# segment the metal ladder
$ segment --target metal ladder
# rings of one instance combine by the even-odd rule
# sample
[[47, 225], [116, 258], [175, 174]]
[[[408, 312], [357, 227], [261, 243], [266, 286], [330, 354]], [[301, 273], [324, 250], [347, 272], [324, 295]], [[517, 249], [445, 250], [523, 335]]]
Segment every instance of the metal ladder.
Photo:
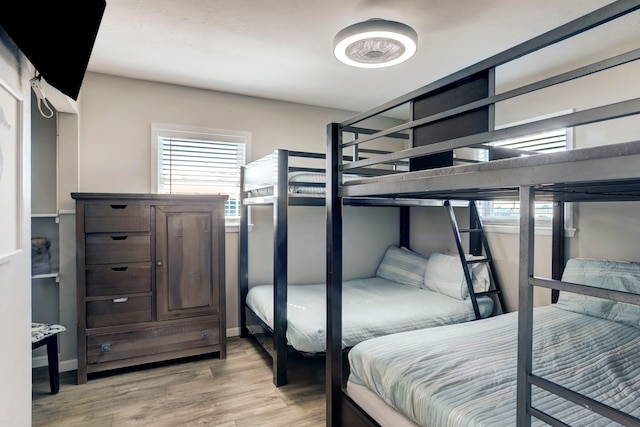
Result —
[[[480, 319], [481, 317], [477, 300], [477, 296], [487, 295], [493, 297], [495, 303], [497, 299], [498, 310], [494, 309], [494, 314], [501, 314], [506, 313], [504, 298], [497, 279], [494, 273], [494, 269], [493, 260], [484, 231], [481, 219], [478, 213], [476, 205], [474, 201], [469, 201], [469, 228], [465, 229], [459, 228], [454, 209], [449, 200], [445, 200], [444, 205], [448, 210], [454, 236], [470, 297], [473, 307], [476, 319]], [[481, 263], [486, 264], [488, 271], [490, 283], [488, 290], [484, 292], [474, 292], [471, 270], [469, 265]], [[481, 258], [473, 259], [468, 259], [462, 244], [461, 233], [469, 233], [469, 254], [477, 256], [481, 256]]]

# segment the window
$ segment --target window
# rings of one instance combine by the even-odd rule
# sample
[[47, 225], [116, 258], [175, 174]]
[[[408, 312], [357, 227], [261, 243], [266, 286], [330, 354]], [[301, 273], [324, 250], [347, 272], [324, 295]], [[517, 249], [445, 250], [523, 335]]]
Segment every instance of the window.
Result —
[[[515, 149], [523, 151], [529, 151], [539, 153], [548, 153], [560, 151], [565, 151], [567, 148], [567, 129], [561, 129], [539, 134], [495, 142], [489, 145], [504, 148]], [[496, 224], [515, 224], [519, 219], [519, 201], [503, 201], [496, 200], [479, 203], [479, 212], [485, 222]], [[553, 216], [552, 204], [548, 202], [535, 202], [535, 215], [537, 221], [550, 222]], [[480, 160], [488, 160], [487, 155], [485, 150], [484, 157]]]
[[227, 225], [238, 225], [240, 214], [239, 197], [240, 169], [245, 163], [251, 136], [249, 132], [212, 129], [191, 128], [175, 125], [153, 124], [152, 129], [153, 146], [155, 151], [153, 157], [155, 167], [152, 167], [152, 190], [161, 194], [227, 194], [229, 198], [225, 205], [225, 216]]
[[[500, 141], [489, 144], [496, 147], [521, 150], [525, 156], [526, 152], [547, 153], [562, 151], [573, 148], [572, 129], [562, 129]], [[480, 214], [486, 224], [497, 225], [518, 225], [520, 210], [519, 201], [505, 201], [495, 200], [478, 202], [477, 206]], [[551, 202], [536, 202], [534, 207], [537, 226], [550, 227], [553, 216], [553, 208]], [[565, 210], [566, 224], [570, 227], [572, 211], [568, 203]], [[488, 150], [481, 150], [480, 160], [488, 160]], [[563, 112], [543, 117], [538, 117], [530, 121], [556, 116], [567, 113]], [[519, 122], [510, 124], [503, 127], [526, 123]]]

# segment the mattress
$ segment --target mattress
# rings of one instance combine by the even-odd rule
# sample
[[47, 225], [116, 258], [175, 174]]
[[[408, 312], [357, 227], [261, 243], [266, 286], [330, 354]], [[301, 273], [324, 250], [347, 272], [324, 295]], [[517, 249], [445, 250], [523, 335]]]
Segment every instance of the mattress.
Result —
[[[326, 174], [321, 172], [293, 172], [289, 174], [289, 183], [288, 190], [289, 194], [325, 195], [326, 190], [324, 185], [320, 186], [309, 185], [309, 183], [318, 184], [326, 184]], [[270, 196], [274, 194], [274, 186], [267, 186], [249, 191], [249, 197], [259, 197]], [[354, 175], [343, 174], [343, 182], [354, 180], [362, 176]]]
[[[357, 279], [344, 282], [342, 295], [343, 313], [342, 347], [347, 349], [362, 341], [383, 335], [410, 330], [470, 321], [475, 319], [473, 308], [470, 300], [459, 300], [431, 291], [401, 284], [377, 277]], [[287, 342], [298, 351], [310, 353], [326, 352], [326, 286], [322, 284], [310, 284], [308, 285], [289, 285], [287, 300]], [[249, 290], [246, 301], [247, 306], [264, 322], [273, 330], [273, 285], [257, 285]], [[493, 312], [493, 300], [487, 296], [477, 298], [482, 317], [488, 317]]]
[[[421, 426], [437, 427], [441, 426], [512, 427], [516, 422], [517, 312], [468, 323], [412, 331], [376, 338], [356, 345], [349, 353], [350, 370], [349, 383], [362, 385], [375, 392], [383, 401]], [[618, 322], [565, 310], [552, 306], [534, 308], [533, 373], [640, 418], [640, 329]], [[572, 426], [614, 426], [618, 424], [533, 386], [532, 401], [534, 406]], [[532, 425], [547, 425], [534, 418]]]

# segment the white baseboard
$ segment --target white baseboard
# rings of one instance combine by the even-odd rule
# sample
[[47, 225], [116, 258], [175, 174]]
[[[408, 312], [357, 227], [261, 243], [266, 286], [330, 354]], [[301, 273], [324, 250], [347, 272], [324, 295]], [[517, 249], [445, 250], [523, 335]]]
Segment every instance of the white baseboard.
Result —
[[[59, 372], [64, 372], [68, 371], [77, 370], [77, 359], [70, 359], [72, 360], [59, 361]], [[47, 356], [41, 356], [37, 357], [32, 357], [32, 368], [44, 367], [48, 366], [48, 361]]]
[[[64, 372], [68, 371], [77, 370], [77, 359], [70, 359], [72, 360], [59, 361], [59, 372]], [[36, 368], [48, 366], [48, 361], [47, 356], [32, 357], [32, 368]], [[236, 327], [234, 328], [227, 328], [226, 333], [227, 337], [235, 337], [240, 335], [240, 327]]]

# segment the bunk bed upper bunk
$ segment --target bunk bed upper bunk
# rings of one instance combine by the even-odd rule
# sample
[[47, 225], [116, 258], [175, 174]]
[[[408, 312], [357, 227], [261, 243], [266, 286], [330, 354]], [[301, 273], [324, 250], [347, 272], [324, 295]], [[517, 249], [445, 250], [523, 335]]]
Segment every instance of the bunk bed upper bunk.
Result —
[[[343, 122], [329, 124], [327, 130], [327, 258], [327, 425], [378, 425], [346, 392], [340, 351], [342, 314], [342, 206], [345, 199], [387, 197], [399, 199], [512, 200], [520, 205], [519, 300], [517, 318], [517, 411], [510, 425], [529, 426], [532, 416], [552, 425], [566, 425], [532, 405], [532, 386], [593, 410], [603, 416], [626, 425], [640, 424], [635, 411], [632, 416], [621, 412], [629, 408], [617, 409], [596, 401], [599, 397], [585, 397], [582, 390], [568, 390], [533, 372], [534, 359], [533, 348], [533, 287], [543, 287], [557, 291], [604, 298], [640, 306], [640, 296], [635, 293], [580, 285], [561, 280], [559, 273], [564, 265], [561, 214], [554, 214], [554, 226], [553, 279], [536, 278], [533, 274], [533, 242], [536, 201], [551, 201], [560, 213], [565, 202], [640, 200], [640, 141], [637, 134], [621, 141], [615, 132], [599, 132], [599, 147], [592, 141], [585, 147], [557, 153], [543, 154], [518, 152], [505, 156], [496, 143], [510, 138], [521, 137], [559, 128], [586, 128], [595, 124], [604, 125], [601, 129], [610, 129], [625, 120], [633, 120], [637, 128], [640, 100], [637, 81], [631, 84], [628, 92], [611, 101], [586, 105], [577, 111], [498, 129], [495, 124], [498, 106], [537, 92], [552, 97], [547, 91], [621, 67], [636, 66], [640, 55], [636, 38], [607, 49], [606, 55], [616, 52], [615, 56], [593, 56], [587, 51], [581, 59], [584, 65], [568, 65], [548, 77], [531, 79], [528, 83], [500, 92], [496, 90], [496, 73], [500, 67], [561, 43], [574, 48], [573, 40], [579, 37], [602, 37], [602, 28], [625, 19], [624, 25], [637, 25], [639, 1], [620, 1], [615, 2], [503, 52]], [[411, 141], [411, 148], [356, 161], [345, 160], [345, 154], [371, 143], [390, 133], [407, 133]], [[371, 118], [408, 105], [409, 117], [393, 126], [347, 142], [341, 130], [349, 126], [364, 126]], [[409, 160], [411, 171], [343, 182], [341, 177], [352, 170], [398, 160]], [[488, 154], [486, 161], [465, 165], [455, 165], [455, 149], [480, 150]], [[485, 322], [503, 320], [489, 319], [457, 326], [463, 330], [482, 327]], [[445, 333], [453, 327], [438, 328]], [[456, 349], [453, 343], [448, 351]]]

